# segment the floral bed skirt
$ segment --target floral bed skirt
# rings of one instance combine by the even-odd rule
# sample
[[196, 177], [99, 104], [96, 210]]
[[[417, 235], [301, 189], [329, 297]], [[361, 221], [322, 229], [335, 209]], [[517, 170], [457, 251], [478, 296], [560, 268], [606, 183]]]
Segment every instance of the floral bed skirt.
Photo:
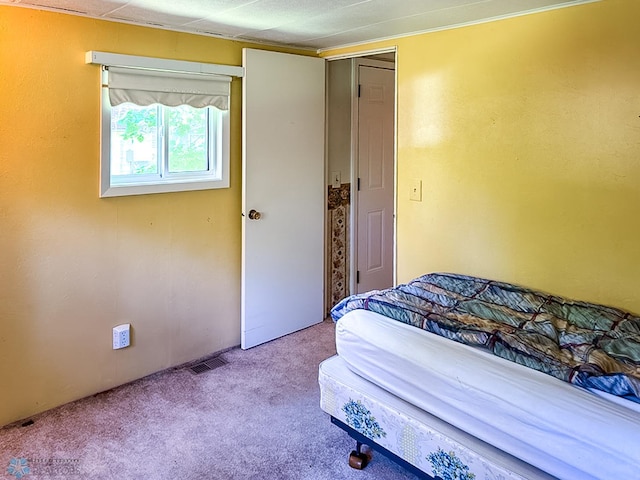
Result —
[[337, 355], [326, 360], [320, 365], [319, 380], [321, 395], [321, 409], [427, 474], [446, 480], [549, 480], [553, 477], [473, 437], [392, 395], [353, 373]]

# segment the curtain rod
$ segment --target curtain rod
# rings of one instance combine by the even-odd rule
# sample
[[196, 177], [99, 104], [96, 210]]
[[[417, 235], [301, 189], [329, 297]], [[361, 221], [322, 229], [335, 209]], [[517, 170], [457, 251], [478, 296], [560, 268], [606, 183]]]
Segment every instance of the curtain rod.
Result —
[[112, 66], [145, 68], [168, 71], [207, 74], [224, 75], [236, 77], [244, 77], [244, 67], [177, 60], [110, 53], [106, 52], [92, 51], [87, 51], [85, 55], [85, 63]]

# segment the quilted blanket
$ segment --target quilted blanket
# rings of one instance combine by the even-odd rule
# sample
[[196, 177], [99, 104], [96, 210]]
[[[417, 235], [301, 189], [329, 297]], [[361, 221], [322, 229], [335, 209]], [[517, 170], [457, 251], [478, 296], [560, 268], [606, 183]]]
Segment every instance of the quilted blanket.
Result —
[[462, 275], [434, 273], [419, 277], [408, 283], [394, 288], [353, 295], [342, 300], [330, 312], [335, 321], [352, 309], [366, 309], [462, 343], [487, 350], [498, 356], [548, 374], [581, 387], [596, 389], [640, 403], [640, 318], [624, 311], [606, 306], [571, 300], [510, 284]]

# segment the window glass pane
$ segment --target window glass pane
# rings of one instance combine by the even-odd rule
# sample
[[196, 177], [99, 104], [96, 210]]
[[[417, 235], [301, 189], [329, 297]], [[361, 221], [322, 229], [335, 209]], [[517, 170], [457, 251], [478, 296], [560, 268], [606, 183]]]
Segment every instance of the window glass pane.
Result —
[[112, 107], [111, 116], [111, 175], [158, 174], [158, 106], [141, 107], [128, 103]]
[[164, 107], [166, 111], [168, 142], [168, 170], [173, 173], [184, 172], [196, 172], [207, 171], [209, 166], [208, 154], [207, 113], [207, 108], [195, 108], [185, 105], [177, 107]]

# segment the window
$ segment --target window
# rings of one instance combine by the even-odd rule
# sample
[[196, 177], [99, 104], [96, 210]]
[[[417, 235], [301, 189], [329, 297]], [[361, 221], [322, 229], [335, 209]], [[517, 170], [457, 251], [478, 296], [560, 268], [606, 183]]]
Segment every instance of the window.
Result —
[[219, 147], [222, 143], [222, 112], [212, 107], [197, 109], [189, 106], [169, 107], [158, 105], [143, 107], [128, 103], [111, 107], [110, 146], [110, 172], [112, 185], [151, 184], [158, 183], [164, 180], [196, 178], [209, 175], [214, 179], [220, 178], [220, 162], [216, 161], [221, 155]]
[[229, 187], [229, 108], [230, 76], [184, 73], [132, 68], [107, 67], [103, 69], [101, 168], [100, 196], [104, 197], [218, 188]]

